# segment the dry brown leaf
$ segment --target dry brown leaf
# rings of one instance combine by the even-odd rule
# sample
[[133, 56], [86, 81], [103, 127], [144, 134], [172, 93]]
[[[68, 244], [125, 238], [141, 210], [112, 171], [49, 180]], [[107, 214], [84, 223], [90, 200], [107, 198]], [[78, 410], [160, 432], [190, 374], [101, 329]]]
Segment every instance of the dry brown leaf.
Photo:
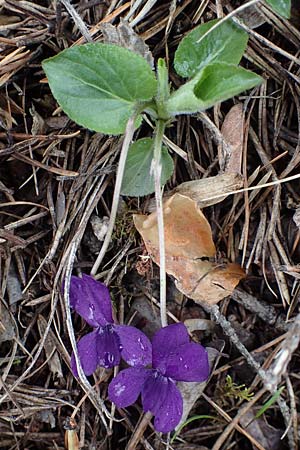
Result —
[[[196, 202], [185, 196], [179, 194], [175, 194], [164, 203], [164, 216], [165, 238], [165, 243], [168, 255], [174, 257], [183, 257], [187, 258], [214, 257], [216, 250], [212, 238], [210, 225], [201, 211], [197, 206]], [[148, 216], [138, 215], [134, 215], [134, 223], [138, 230], [142, 235], [149, 253], [153, 255], [156, 261], [158, 260], [158, 248], [159, 244], [157, 228], [157, 216], [155, 212]]]
[[177, 193], [189, 197], [197, 202], [198, 207], [202, 208], [216, 204], [222, 201], [227, 197], [227, 193], [237, 190], [243, 187], [243, 180], [242, 176], [236, 173], [224, 173], [216, 176], [198, 180], [194, 180], [182, 183], [173, 190], [171, 191], [171, 195]]
[[[56, 349], [54, 340], [52, 338], [53, 332], [50, 330], [47, 336], [44, 344], [44, 348], [48, 363], [49, 368], [52, 373], [54, 377], [63, 378], [62, 368], [59, 355]], [[47, 322], [43, 316], [39, 314], [37, 321], [39, 332], [41, 337], [44, 336], [47, 326]]]
[[100, 26], [101, 31], [102, 31], [105, 43], [115, 44], [123, 47], [133, 51], [139, 54], [144, 57], [153, 70], [154, 66], [154, 62], [153, 57], [149, 49], [149, 47], [139, 35], [138, 35], [127, 21], [121, 18], [118, 26], [115, 26], [110, 23], [102, 23]]
[[206, 319], [201, 318], [197, 317], [199, 318], [192, 318], [186, 319], [184, 320], [184, 324], [186, 327], [189, 333], [193, 333], [195, 331], [207, 331], [205, 332], [211, 334], [215, 325], [213, 321]]
[[[175, 194], [165, 202], [163, 210], [164, 214], [165, 241], [166, 259], [166, 272], [175, 277], [177, 288], [188, 297], [201, 303], [215, 304], [230, 294], [244, 275], [244, 271], [239, 265], [230, 263], [219, 263], [204, 259], [215, 257], [216, 251], [212, 238], [211, 228], [201, 210], [197, 207], [197, 203], [188, 197], [179, 194]], [[159, 264], [159, 246], [157, 222], [157, 215], [156, 211], [148, 216], [142, 215], [134, 215], [134, 222], [136, 227], [143, 239], [148, 252], [155, 263]]]
[[222, 264], [215, 263], [208, 261], [191, 261], [178, 267], [178, 278], [173, 274], [177, 280], [177, 288], [188, 297], [201, 303], [215, 304], [231, 294], [239, 282], [245, 275], [241, 267], [237, 264], [232, 263]]
[[225, 173], [241, 174], [242, 155], [243, 151], [244, 138], [245, 120], [243, 108], [243, 104], [235, 104], [230, 110], [227, 114], [224, 120], [221, 130], [224, 139], [228, 145], [229, 153], [224, 155], [225, 163]]
[[297, 227], [300, 229], [300, 209], [298, 206], [293, 216], [293, 220]]
[[1, 301], [0, 303], [0, 343], [7, 341], [13, 340], [16, 336], [16, 330], [15, 325], [12, 314]]
[[237, 14], [238, 19], [240, 19], [245, 25], [251, 29], [253, 29], [257, 28], [262, 25], [266, 22], [266, 20], [264, 16], [259, 10], [256, 5], [253, 5], [247, 8], [246, 8]]
[[7, 282], [7, 292], [9, 301], [9, 305], [13, 305], [17, 303], [21, 300], [23, 299], [22, 289], [20, 280], [18, 275], [17, 274], [16, 269], [14, 263], [11, 263], [9, 268]]
[[[277, 429], [270, 425], [264, 417], [256, 418], [253, 409], [251, 409], [243, 414], [240, 419], [239, 422], [244, 428], [248, 432], [249, 432], [254, 439], [262, 445], [265, 450], [278, 450], [282, 449], [282, 442], [281, 437], [283, 433], [283, 429]], [[253, 445], [253, 450], [257, 447]]]

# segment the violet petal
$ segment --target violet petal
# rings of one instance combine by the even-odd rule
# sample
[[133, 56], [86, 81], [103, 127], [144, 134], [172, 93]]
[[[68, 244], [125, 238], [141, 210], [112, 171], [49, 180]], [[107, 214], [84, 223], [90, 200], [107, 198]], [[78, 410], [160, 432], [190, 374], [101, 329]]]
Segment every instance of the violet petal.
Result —
[[97, 339], [96, 343], [97, 349], [97, 365], [106, 368], [110, 368], [119, 365], [121, 357], [120, 350], [120, 340], [117, 334], [114, 330], [112, 325], [108, 325], [105, 327], [100, 327], [97, 331]]
[[169, 355], [166, 362], [166, 366], [165, 375], [172, 378], [177, 381], [196, 382], [200, 382], [206, 380], [209, 374], [209, 365], [207, 351], [202, 345], [192, 342], [179, 346], [176, 352]]
[[109, 399], [119, 407], [126, 407], [134, 403], [137, 399], [140, 393], [145, 380], [147, 375], [148, 369], [131, 367], [123, 370], [113, 379], [109, 385], [108, 389], [108, 393]]
[[183, 400], [180, 392], [176, 386], [174, 381], [168, 378], [163, 376], [155, 370], [150, 372], [142, 388], [142, 398], [143, 408], [145, 412], [150, 411], [155, 416], [154, 425], [156, 430], [163, 433], [169, 432], [175, 428], [179, 422], [183, 411]]
[[186, 328], [184, 324], [180, 323], [176, 323], [160, 329], [153, 337], [152, 342], [152, 351], [153, 359], [152, 364], [154, 368], [159, 368], [164, 375], [166, 366], [166, 360], [169, 355], [177, 351], [178, 347], [184, 344], [189, 343], [189, 336]]
[[93, 327], [102, 326], [108, 323], [113, 323], [112, 312], [112, 308], [110, 296], [108, 288], [103, 283], [96, 281], [93, 277], [83, 274], [82, 278], [74, 276], [71, 277], [70, 288], [70, 305], [80, 316], [84, 318], [87, 323]]
[[152, 346], [150, 340], [141, 331], [134, 327], [125, 325], [114, 325], [114, 329], [119, 337], [121, 346], [121, 355], [124, 360], [130, 365], [135, 367], [144, 366], [151, 364], [152, 360]]
[[[92, 331], [94, 332], [89, 333], [80, 339], [77, 345], [78, 353], [83, 371], [88, 376], [92, 374], [96, 370], [97, 364], [97, 348], [96, 344], [97, 338], [97, 331]], [[72, 353], [71, 362], [71, 368], [73, 373], [75, 377], [78, 377], [78, 373], [77, 366], [75, 358], [74, 353]]]
[[154, 369], [149, 369], [147, 378], [145, 381], [142, 391], [142, 402], [144, 411], [146, 412], [150, 411], [154, 416], [159, 410], [163, 406], [168, 389], [168, 378], [163, 376], [160, 372]]
[[162, 409], [155, 415], [154, 426], [158, 432], [167, 433], [175, 429], [179, 423], [182, 416], [183, 410], [183, 402], [181, 394], [178, 388], [169, 380], [168, 394], [166, 398]]

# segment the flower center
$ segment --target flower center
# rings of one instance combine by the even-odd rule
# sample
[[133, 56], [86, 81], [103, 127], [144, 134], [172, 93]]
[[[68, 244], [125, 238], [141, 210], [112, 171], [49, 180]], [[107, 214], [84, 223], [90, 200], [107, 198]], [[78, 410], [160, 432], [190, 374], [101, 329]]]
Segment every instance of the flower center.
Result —
[[120, 360], [120, 352], [122, 349], [120, 339], [117, 333], [115, 332], [113, 324], [106, 324], [108, 325], [98, 327], [98, 333], [101, 337], [102, 345], [102, 351], [99, 357], [99, 364], [106, 368], [110, 368], [118, 364]]
[[153, 371], [153, 375], [155, 380], [162, 382], [168, 382], [168, 380], [174, 381], [172, 379], [164, 375], [160, 370], [161, 369], [152, 369]]
[[101, 326], [100, 324], [97, 328], [98, 334], [101, 336], [108, 336], [106, 337], [113, 335], [114, 333], [113, 325], [111, 324]]

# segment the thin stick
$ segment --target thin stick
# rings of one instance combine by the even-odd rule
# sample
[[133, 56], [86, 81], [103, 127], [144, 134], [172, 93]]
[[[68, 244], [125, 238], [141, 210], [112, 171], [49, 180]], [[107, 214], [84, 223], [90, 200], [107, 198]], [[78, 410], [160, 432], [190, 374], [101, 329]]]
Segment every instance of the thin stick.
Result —
[[[206, 394], [202, 393], [202, 396], [217, 412], [219, 414], [229, 423], [231, 423], [233, 419], [232, 418], [229, 414], [225, 412], [222, 408], [206, 395]], [[243, 427], [236, 423], [235, 427], [236, 431], [240, 432], [242, 434], [255, 446], [255, 450], [257, 446], [257, 450], [265, 450], [265, 448], [260, 445], [253, 436], [248, 433]], [[226, 427], [224, 431], [225, 433], [226, 431]]]
[[156, 4], [157, 0], [148, 0], [147, 2], [139, 13], [130, 23], [131, 27], [133, 27], [137, 25], [146, 15], [154, 6]]
[[125, 166], [129, 147], [133, 137], [135, 129], [135, 124], [137, 113], [134, 113], [129, 119], [126, 126], [125, 134], [120, 156], [116, 179], [115, 187], [114, 191], [112, 204], [110, 218], [106, 235], [100, 252], [93, 266], [91, 271], [91, 275], [95, 275], [98, 269], [101, 264], [110, 243], [112, 234], [114, 227], [117, 214], [122, 183]]
[[269, 382], [266, 387], [270, 391], [274, 391], [277, 389], [282, 377], [287, 371], [287, 367], [294, 353], [297, 349], [299, 345], [300, 339], [300, 314], [298, 314], [291, 325], [289, 330], [286, 335], [285, 339], [281, 345], [281, 349], [274, 362], [270, 368], [267, 373], [269, 376]]
[[227, 426], [221, 435], [217, 440], [212, 448], [212, 450], [219, 450], [223, 445], [229, 436], [230, 434], [238, 424], [243, 415], [252, 408], [255, 404], [262, 396], [266, 391], [266, 389], [262, 388], [251, 400], [242, 407], [239, 410], [237, 414]]
[[222, 328], [225, 333], [230, 339], [231, 341], [245, 358], [247, 362], [258, 374], [266, 385], [269, 381], [265, 370], [261, 368], [260, 364], [257, 362], [246, 348], [241, 342], [238, 337], [235, 331], [228, 320], [221, 314], [218, 305], [214, 305], [206, 309], [213, 315], [215, 320]]
[[254, 5], [260, 2], [262, 0], [251, 0], [247, 3], [246, 3], [235, 9], [217, 22], [205, 33], [198, 39], [197, 44], [199, 44], [202, 40], [206, 38], [206, 36], [220, 26], [226, 21], [232, 17], [233, 17], [238, 13], [253, 5]]
[[68, 12], [71, 16], [72, 17], [75, 24], [76, 25], [87, 42], [93, 42], [93, 40], [89, 33], [89, 32], [85, 24], [78, 13], [74, 7], [70, 2], [70, 0], [60, 0], [60, 2], [64, 5]]
[[141, 419], [138, 423], [133, 433], [131, 438], [126, 447], [126, 450], [135, 450], [143, 435], [150, 421], [151, 421], [152, 415], [149, 411], [143, 415]]
[[[300, 178], [300, 174], [296, 174], [282, 179], [278, 179], [278, 180], [257, 185], [246, 188], [235, 190], [236, 191], [226, 192], [227, 196], [245, 192], [248, 191], [252, 191], [257, 189], [261, 189], [267, 187], [276, 186], [276, 185], [288, 182], [293, 181]], [[215, 199], [224, 197], [224, 194], [219, 194], [214, 196], [205, 198], [206, 199], [202, 199], [203, 202], [208, 201]]]
[[[217, 305], [209, 307], [202, 305], [206, 310], [212, 314], [215, 320], [222, 328], [225, 333], [230, 339], [231, 341], [245, 358], [250, 367], [254, 368], [263, 382], [266, 389], [273, 394], [276, 392], [276, 388], [272, 388], [272, 384], [271, 379], [273, 375], [266, 371], [257, 363], [253, 357], [246, 348], [240, 341], [235, 331], [228, 320], [221, 314], [219, 309]], [[290, 426], [291, 415], [288, 406], [283, 398], [280, 395], [276, 400], [279, 407], [288, 431]], [[295, 449], [292, 433], [288, 432], [288, 438], [291, 450]]]
[[[57, 305], [58, 301], [58, 295], [53, 291], [52, 297], [53, 299], [52, 307], [49, 316], [48, 322], [43, 335], [41, 339], [40, 343], [35, 354], [32, 358], [30, 365], [27, 368], [14, 383], [14, 384], [10, 386], [9, 390], [10, 394], [14, 391], [19, 384], [29, 375], [32, 369], [35, 365], [45, 345], [45, 342], [49, 333], [56, 310]], [[7, 398], [8, 394], [4, 393], [0, 399], [0, 405]]]

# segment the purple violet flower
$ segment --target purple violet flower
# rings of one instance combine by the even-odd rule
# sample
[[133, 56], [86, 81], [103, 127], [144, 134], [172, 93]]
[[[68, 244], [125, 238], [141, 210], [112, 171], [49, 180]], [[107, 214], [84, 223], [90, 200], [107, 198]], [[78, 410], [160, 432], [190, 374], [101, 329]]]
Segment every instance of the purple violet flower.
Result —
[[119, 407], [126, 407], [134, 403], [141, 393], [143, 408], [145, 412], [149, 411], [155, 416], [154, 425], [157, 431], [165, 433], [169, 432], [177, 426], [182, 416], [183, 408], [183, 400], [180, 392], [176, 385], [176, 381], [202, 382], [208, 378], [209, 372], [208, 356], [205, 348], [199, 344], [190, 342], [189, 336], [186, 327], [181, 323], [176, 323], [160, 329], [154, 336], [152, 342], [152, 368], [138, 367], [132, 367], [122, 370], [111, 382], [108, 389], [109, 399]]
[[[71, 277], [70, 289], [70, 305], [94, 330], [81, 338], [77, 345], [80, 360], [84, 373], [88, 376], [92, 374], [98, 366], [109, 368], [119, 365], [121, 357], [130, 365], [139, 367], [147, 365], [151, 363], [151, 344], [148, 338], [139, 330], [134, 327], [125, 325], [118, 325], [114, 323], [112, 315], [112, 307], [111, 300], [108, 288], [102, 283], [97, 281], [90, 276], [84, 274], [81, 278], [74, 276]], [[71, 368], [74, 375], [78, 377], [77, 367], [74, 354], [72, 354], [71, 361]]]

